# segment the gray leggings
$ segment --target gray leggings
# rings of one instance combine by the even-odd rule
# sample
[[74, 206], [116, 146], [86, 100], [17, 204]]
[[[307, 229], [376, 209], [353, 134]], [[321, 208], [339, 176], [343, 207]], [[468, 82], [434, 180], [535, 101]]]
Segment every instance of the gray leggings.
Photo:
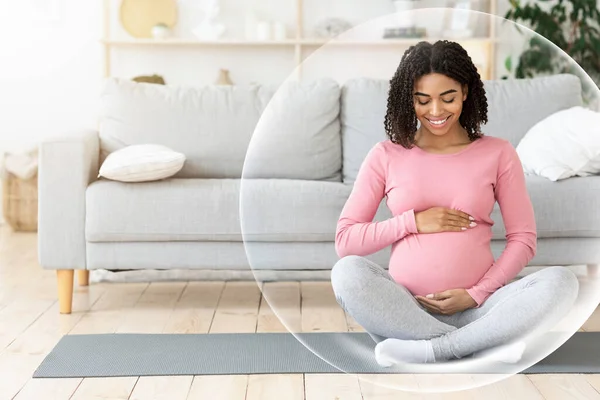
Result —
[[350, 315], [378, 342], [387, 338], [411, 340], [430, 339], [437, 361], [462, 358], [476, 352], [523, 339], [527, 335], [540, 333], [553, 328], [569, 311], [577, 298], [579, 286], [577, 277], [568, 269], [561, 267], [548, 267], [501, 287], [486, 300], [481, 306], [451, 315], [432, 314], [425, 310], [406, 288], [396, 283], [384, 268], [363, 257], [347, 256], [338, 261], [332, 269], [331, 280], [336, 299], [342, 308]]

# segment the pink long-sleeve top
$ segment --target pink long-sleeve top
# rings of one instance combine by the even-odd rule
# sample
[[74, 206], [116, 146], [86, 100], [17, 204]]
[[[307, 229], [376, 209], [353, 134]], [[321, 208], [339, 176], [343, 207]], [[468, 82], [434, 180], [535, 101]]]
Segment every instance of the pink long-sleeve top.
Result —
[[[425, 295], [451, 289], [465, 288], [479, 306], [493, 293], [516, 276], [535, 255], [537, 235], [533, 208], [526, 187], [522, 166], [514, 147], [506, 140], [484, 135], [458, 152], [450, 154], [431, 153], [417, 147], [407, 149], [390, 141], [379, 142], [371, 149], [363, 162], [351, 193], [341, 213], [336, 232], [336, 251], [340, 257], [351, 255], [366, 256], [392, 245], [389, 272], [396, 282], [404, 286], [414, 295]], [[477, 227], [458, 232], [418, 233], [414, 214], [438, 206], [460, 210], [474, 217]], [[496, 261], [491, 251], [492, 227], [494, 223], [490, 216], [497, 200], [506, 230], [506, 247]], [[383, 198], [394, 217], [384, 221], [372, 221]]]

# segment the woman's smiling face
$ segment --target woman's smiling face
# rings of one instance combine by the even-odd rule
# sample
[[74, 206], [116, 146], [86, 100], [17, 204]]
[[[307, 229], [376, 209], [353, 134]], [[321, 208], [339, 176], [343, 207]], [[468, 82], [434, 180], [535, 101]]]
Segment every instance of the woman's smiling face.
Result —
[[463, 104], [467, 97], [466, 86], [463, 86], [458, 82], [442, 74], [433, 73], [420, 77], [415, 83], [414, 106], [416, 115], [421, 124], [421, 126], [434, 135], [441, 136], [446, 134], [453, 129], [457, 128]]

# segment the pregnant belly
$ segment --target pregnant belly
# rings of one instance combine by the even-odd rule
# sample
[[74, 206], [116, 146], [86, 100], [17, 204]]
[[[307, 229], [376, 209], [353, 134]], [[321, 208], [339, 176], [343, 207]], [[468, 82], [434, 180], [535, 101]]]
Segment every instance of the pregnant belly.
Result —
[[494, 260], [490, 247], [491, 229], [485, 226], [479, 226], [468, 231], [462, 232], [444, 232], [432, 234], [420, 234], [410, 235], [393, 245], [391, 256], [389, 270], [391, 276], [398, 283], [404, 286], [414, 295], [425, 295], [450, 289], [469, 288], [478, 282], [492, 265]]

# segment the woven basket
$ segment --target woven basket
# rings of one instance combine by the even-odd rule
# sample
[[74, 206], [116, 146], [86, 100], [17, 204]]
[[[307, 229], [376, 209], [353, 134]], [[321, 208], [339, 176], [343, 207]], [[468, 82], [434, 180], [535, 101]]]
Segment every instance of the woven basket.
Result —
[[16, 231], [22, 231], [33, 232], [37, 231], [38, 219], [38, 198], [37, 175], [30, 179], [24, 180], [9, 172], [4, 171], [2, 178], [3, 182], [3, 216], [7, 223]]

